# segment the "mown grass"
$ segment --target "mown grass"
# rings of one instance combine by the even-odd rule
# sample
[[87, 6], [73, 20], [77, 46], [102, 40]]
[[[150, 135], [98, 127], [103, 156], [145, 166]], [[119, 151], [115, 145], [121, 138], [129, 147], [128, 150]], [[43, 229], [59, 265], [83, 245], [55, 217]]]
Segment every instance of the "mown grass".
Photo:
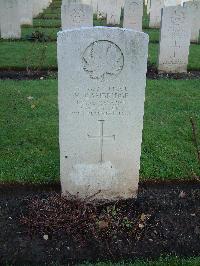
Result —
[[27, 41], [21, 42], [22, 41], [16, 42], [9, 41], [5, 42], [0, 42], [0, 68], [5, 68], [26, 69], [33, 68], [38, 69], [42, 69], [57, 68], [56, 43], [50, 42], [41, 43], [39, 42], [25, 42]]
[[[0, 134], [1, 143], [0, 148], [0, 182], [11, 182], [40, 183], [59, 182], [59, 158], [58, 135], [57, 81], [55, 80], [41, 80], [39, 81], [0, 81], [0, 125], [1, 129]], [[200, 176], [200, 168], [197, 160], [196, 153], [192, 140], [192, 132], [189, 120], [190, 116], [194, 117], [198, 127], [200, 129], [199, 88], [199, 80], [188, 80], [184, 81], [178, 80], [149, 80], [147, 83], [144, 126], [140, 175], [142, 180], [153, 179], [191, 179], [195, 176]]]
[[135, 262], [127, 261], [123, 261], [118, 263], [108, 262], [90, 263], [79, 264], [82, 266], [93, 266], [91, 265], [98, 266], [141, 266], [199, 266], [200, 264], [200, 259], [199, 257], [193, 258], [188, 258], [170, 257], [169, 256], [165, 258], [161, 258], [157, 260], [136, 260]]
[[[59, 162], [58, 139], [57, 88], [57, 82], [54, 80], [50, 80], [46, 81], [24, 81], [20, 82], [12, 81], [0, 81], [0, 107], [1, 105], [0, 113], [1, 134], [0, 157], [0, 182], [15, 182], [13, 181], [32, 183], [46, 183], [60, 180], [59, 179]], [[34, 97], [30, 99], [27, 97]]]
[[[22, 27], [22, 39], [26, 39], [28, 35], [29, 36], [36, 31], [38, 31], [42, 33], [46, 36], [51, 40], [56, 41], [57, 37], [57, 32], [61, 30], [61, 28], [51, 27], [47, 28], [39, 27]], [[159, 30], [157, 29], [145, 29], [144, 32], [148, 34], [150, 39], [150, 43], [158, 43], [159, 41]], [[105, 26], [106, 22], [105, 20], [96, 20], [95, 22], [95, 26]]]
[[[42, 43], [38, 42], [34, 42], [20, 41], [16, 42], [8, 41], [2, 41], [0, 44], [0, 69], [7, 68], [15, 68], [19, 69], [26, 68], [36, 68], [40, 69], [57, 68], [56, 42], [46, 42]], [[188, 70], [200, 70], [200, 45], [191, 44], [190, 49], [189, 62], [188, 66]], [[155, 66], [157, 65], [158, 53], [159, 45], [156, 43], [149, 43], [149, 52], [148, 63]], [[28, 35], [28, 31], [26, 35], [24, 32], [24, 36]], [[48, 37], [48, 34], [44, 35]]]

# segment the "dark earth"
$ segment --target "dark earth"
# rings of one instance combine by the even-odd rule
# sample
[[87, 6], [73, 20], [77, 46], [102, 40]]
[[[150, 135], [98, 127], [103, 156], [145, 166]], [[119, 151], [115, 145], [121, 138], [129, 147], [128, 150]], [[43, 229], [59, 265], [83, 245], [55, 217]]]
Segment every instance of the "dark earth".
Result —
[[151, 182], [140, 183], [138, 198], [109, 203], [95, 205], [91, 203], [92, 197], [83, 202], [76, 198], [70, 200], [60, 196], [60, 187], [55, 185], [32, 186], [28, 185], [0, 185], [0, 265], [70, 265], [86, 261], [94, 262], [98, 260], [105, 260], [118, 261], [127, 259], [146, 258], [154, 259], [161, 256], [170, 255], [177, 255], [182, 257], [200, 256], [200, 181], [194, 182], [165, 182], [161, 183]]
[[[0, 79], [5, 80], [5, 79], [22, 80], [30, 80], [51, 78], [57, 78], [57, 69], [54, 68], [46, 70], [37, 70], [29, 69], [28, 71], [22, 68], [23, 69], [17, 69], [11, 68], [13, 69], [1, 69], [0, 74]], [[184, 80], [193, 79], [200, 79], [200, 71], [195, 71], [195, 70], [187, 72], [188, 73], [158, 73], [158, 71], [155, 66], [148, 66], [147, 77], [149, 79], [180, 79]]]

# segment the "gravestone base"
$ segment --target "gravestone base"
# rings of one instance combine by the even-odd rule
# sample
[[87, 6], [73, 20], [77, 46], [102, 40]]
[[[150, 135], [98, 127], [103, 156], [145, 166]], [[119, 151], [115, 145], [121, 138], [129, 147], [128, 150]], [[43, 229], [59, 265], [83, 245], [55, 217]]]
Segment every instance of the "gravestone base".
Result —
[[[127, 181], [127, 177], [123, 176], [123, 172], [121, 172], [110, 161], [97, 164], [78, 164], [74, 166], [72, 171], [68, 179], [62, 180], [63, 196], [72, 195], [82, 199], [90, 198], [92, 200], [102, 200], [108, 201], [130, 198], [137, 196], [137, 190], [139, 177], [135, 178], [131, 175], [128, 183]], [[126, 182], [123, 182], [124, 179]]]
[[168, 65], [170, 66], [164, 65], [159, 65], [158, 70], [159, 74], [164, 73], [187, 73], [187, 68], [184, 64], [183, 66], [177, 65]]

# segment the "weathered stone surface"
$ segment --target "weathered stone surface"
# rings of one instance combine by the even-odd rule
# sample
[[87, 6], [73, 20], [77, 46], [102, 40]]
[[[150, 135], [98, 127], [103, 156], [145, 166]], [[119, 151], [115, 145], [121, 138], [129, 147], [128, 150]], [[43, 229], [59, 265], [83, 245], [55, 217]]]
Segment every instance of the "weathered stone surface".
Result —
[[20, 17], [20, 21], [21, 25], [32, 25], [33, 23], [33, 4], [32, 0], [18, 0], [19, 6]]
[[181, 5], [181, 0], [164, 0], [164, 5], [165, 7], [170, 6], [176, 6]]
[[142, 25], [143, 7], [143, 0], [127, 0], [125, 1], [124, 10], [124, 16], [123, 27], [126, 28], [130, 28], [135, 30], [142, 31]]
[[107, 3], [107, 24], [115, 25], [120, 24], [120, 20], [121, 14], [122, 5], [121, 0], [109, 0]]
[[83, 28], [65, 31], [58, 33], [59, 104], [59, 123], [60, 157], [62, 191], [66, 195], [77, 195], [82, 198], [93, 196], [94, 199], [106, 199], [110, 200], [133, 197], [137, 195], [140, 161], [143, 121], [148, 45], [148, 36], [143, 33], [127, 29], [99, 27], [93, 28]]
[[147, 13], [149, 16], [150, 12], [151, 0], [148, 0], [147, 5]]
[[198, 43], [199, 39], [200, 23], [200, 2], [198, 1], [193, 1], [195, 2], [190, 2], [184, 3], [184, 7], [188, 9], [190, 17], [191, 17], [191, 39], [190, 37], [191, 42]]
[[39, 14], [43, 12], [44, 8], [45, 9], [51, 4], [52, 0], [32, 0], [33, 12], [33, 17], [35, 17], [39, 15]]
[[173, 7], [165, 7], [162, 11], [162, 17], [160, 38], [159, 61], [158, 70], [164, 72], [170, 72], [174, 73], [181, 72], [187, 72], [188, 57], [189, 53], [190, 37], [191, 32], [190, 25], [190, 18], [186, 8], [179, 6], [175, 6], [177, 7], [171, 6]]
[[150, 11], [150, 16], [149, 27], [152, 28], [158, 28], [160, 27], [161, 17], [161, 10], [164, 6], [164, 0], [151, 0]]
[[13, 39], [19, 39], [21, 36], [21, 31], [20, 18], [19, 13], [20, 15], [19, 9], [18, 0], [0, 0], [2, 1], [1, 4], [2, 9], [1, 14], [1, 38], [6, 39], [12, 38]]
[[96, 14], [97, 14], [98, 8], [98, 1], [96, 0], [92, 0], [93, 13]]
[[61, 13], [62, 27], [63, 30], [72, 28], [87, 27], [92, 27], [93, 25], [93, 14], [92, 5], [83, 4], [80, 0], [68, 0], [63, 2], [61, 9]]

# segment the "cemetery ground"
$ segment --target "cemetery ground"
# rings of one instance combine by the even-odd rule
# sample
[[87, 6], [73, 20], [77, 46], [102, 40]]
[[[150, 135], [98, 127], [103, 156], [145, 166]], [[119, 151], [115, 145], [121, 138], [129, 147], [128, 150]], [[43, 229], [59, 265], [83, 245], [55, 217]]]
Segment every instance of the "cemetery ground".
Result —
[[[11, 40], [0, 40], [0, 123], [1, 127], [0, 136], [1, 141], [0, 148], [0, 229], [0, 265], [59, 265], [81, 263], [92, 265], [98, 261], [122, 262], [129, 260], [131, 265], [200, 265], [200, 182], [200, 108], [200, 44], [191, 44], [188, 69], [188, 74], [161, 75], [157, 73], [156, 67], [159, 37], [159, 29], [148, 29], [148, 17], [144, 14], [143, 27], [150, 37], [144, 123], [139, 191], [138, 198], [93, 206], [88, 199], [83, 203], [76, 199], [70, 201], [60, 197], [58, 130], [57, 81], [56, 34], [60, 27], [60, 1], [54, 1], [52, 5], [36, 18], [32, 27], [24, 26], [22, 30], [22, 39], [17, 41]], [[105, 25], [105, 20], [95, 20], [95, 25]], [[146, 263], [147, 259], [154, 262]]]

